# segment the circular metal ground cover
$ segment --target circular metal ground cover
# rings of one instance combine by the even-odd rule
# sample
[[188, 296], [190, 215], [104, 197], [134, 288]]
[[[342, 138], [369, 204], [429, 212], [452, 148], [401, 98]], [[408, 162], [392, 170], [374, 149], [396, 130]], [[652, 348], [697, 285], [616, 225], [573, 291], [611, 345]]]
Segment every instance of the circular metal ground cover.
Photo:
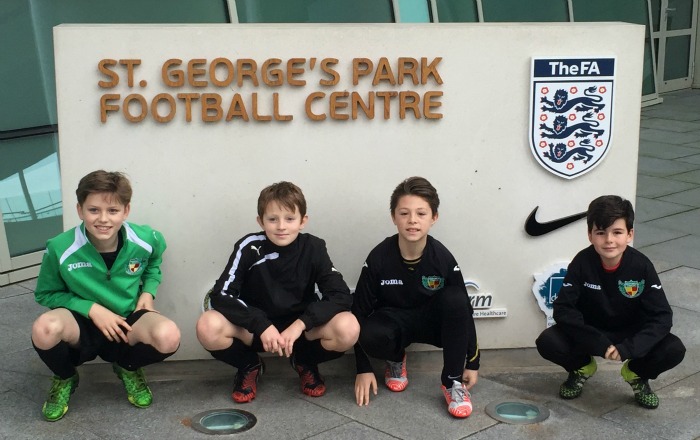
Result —
[[549, 409], [534, 402], [516, 399], [508, 399], [495, 401], [490, 403], [486, 406], [485, 411], [489, 416], [499, 421], [510, 424], [530, 424], [542, 422], [549, 417]]
[[216, 409], [203, 412], [198, 414], [192, 418], [192, 428], [200, 432], [208, 434], [233, 434], [246, 431], [255, 426], [257, 419], [252, 413], [246, 411], [233, 409]]

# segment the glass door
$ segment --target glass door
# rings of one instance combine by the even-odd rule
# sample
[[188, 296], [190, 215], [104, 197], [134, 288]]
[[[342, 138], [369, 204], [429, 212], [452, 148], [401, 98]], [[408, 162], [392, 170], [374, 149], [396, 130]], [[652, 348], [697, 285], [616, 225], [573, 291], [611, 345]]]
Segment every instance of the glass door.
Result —
[[666, 92], [691, 87], [692, 83], [694, 53], [695, 53], [698, 0], [651, 0], [651, 5], [653, 24], [652, 36], [657, 52], [657, 75], [659, 82], [659, 92]]

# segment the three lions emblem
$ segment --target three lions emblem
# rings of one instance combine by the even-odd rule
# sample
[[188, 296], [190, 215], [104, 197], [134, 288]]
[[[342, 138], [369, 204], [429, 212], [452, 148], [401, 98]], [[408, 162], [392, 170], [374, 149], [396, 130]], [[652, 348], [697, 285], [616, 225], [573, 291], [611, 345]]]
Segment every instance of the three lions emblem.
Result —
[[531, 90], [530, 149], [539, 164], [551, 172], [563, 178], [570, 179], [583, 175], [600, 163], [607, 153], [611, 138], [613, 93], [615, 66], [615, 58], [576, 59], [558, 59], [533, 59]]

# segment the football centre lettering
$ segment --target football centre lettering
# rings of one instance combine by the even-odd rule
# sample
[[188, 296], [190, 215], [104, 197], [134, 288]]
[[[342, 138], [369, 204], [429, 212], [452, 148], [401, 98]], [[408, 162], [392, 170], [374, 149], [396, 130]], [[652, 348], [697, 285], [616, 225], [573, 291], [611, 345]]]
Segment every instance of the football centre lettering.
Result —
[[[221, 57], [210, 60], [199, 58], [187, 60], [172, 58], [162, 63], [157, 73], [160, 79], [159, 87], [167, 89], [150, 94], [141, 92], [150, 85], [142, 74], [147, 68], [140, 59], [101, 59], [96, 66], [101, 78], [96, 84], [103, 89], [119, 89], [128, 93], [106, 93], [99, 96], [100, 122], [105, 123], [115, 117], [121, 117], [130, 122], [137, 123], [150, 119], [158, 123], [167, 123], [177, 118], [189, 122], [196, 120], [209, 123], [222, 122], [291, 122], [299, 112], [312, 121], [369, 119], [442, 119], [441, 109], [443, 92], [438, 88], [444, 83], [438, 69], [442, 57], [427, 58], [399, 57], [394, 60], [384, 57], [374, 60], [367, 58], [353, 58], [350, 62], [342, 63], [336, 58], [300, 58], [255, 60], [250, 58], [230, 59]], [[321, 89], [306, 91], [301, 101], [295, 91], [316, 85]], [[295, 96], [295, 103], [287, 104], [283, 96], [285, 92]]]

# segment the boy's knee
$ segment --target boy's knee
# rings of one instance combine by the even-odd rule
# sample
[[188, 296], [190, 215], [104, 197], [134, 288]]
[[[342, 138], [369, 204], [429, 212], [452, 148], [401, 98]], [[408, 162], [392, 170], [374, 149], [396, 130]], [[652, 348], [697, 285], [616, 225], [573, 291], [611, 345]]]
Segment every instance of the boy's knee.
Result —
[[668, 345], [667, 348], [667, 356], [675, 360], [678, 364], [685, 358], [686, 348], [680, 339], [674, 335], [670, 335], [674, 337]]
[[207, 311], [201, 315], [196, 324], [196, 331], [197, 337], [201, 344], [207, 347], [209, 343], [217, 339], [223, 330], [223, 325], [216, 313], [214, 313]]
[[44, 313], [35, 320], [32, 327], [32, 339], [37, 346], [52, 342], [62, 334], [64, 327], [64, 323], [56, 316], [50, 313]]
[[180, 330], [174, 322], [170, 320], [161, 323], [154, 329], [153, 334], [154, 346], [160, 353], [174, 353], [178, 348], [180, 344], [181, 336]]
[[346, 347], [345, 350], [351, 348], [358, 340], [360, 333], [360, 327], [358, 321], [352, 313], [348, 312], [344, 312], [336, 316], [338, 319], [334, 334], [335, 333], [338, 345], [342, 347]]

